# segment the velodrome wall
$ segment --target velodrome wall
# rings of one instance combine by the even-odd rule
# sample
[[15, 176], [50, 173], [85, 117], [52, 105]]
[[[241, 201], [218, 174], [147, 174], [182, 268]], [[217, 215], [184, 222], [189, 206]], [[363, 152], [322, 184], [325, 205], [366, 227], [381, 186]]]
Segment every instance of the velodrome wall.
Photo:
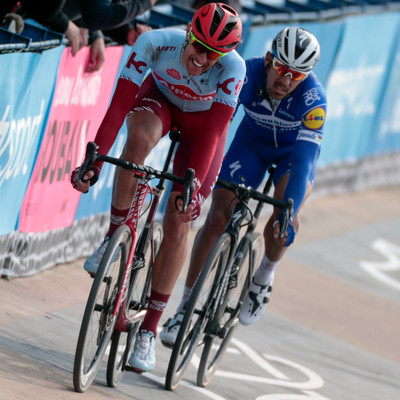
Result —
[[[0, 108], [0, 275], [8, 278], [31, 275], [60, 263], [65, 263], [90, 254], [102, 239], [108, 224], [108, 213], [111, 195], [113, 168], [105, 166], [100, 179], [87, 195], [81, 195], [72, 188], [69, 182], [70, 173], [82, 161], [87, 141], [93, 139], [110, 100], [119, 71], [130, 51], [129, 47], [108, 47], [106, 61], [100, 72], [88, 74], [84, 71], [90, 49], [81, 50], [76, 57], [72, 57], [69, 47], [60, 46], [42, 53], [16, 53], [0, 55], [1, 87]], [[304, 23], [300, 25], [315, 34], [321, 43], [321, 59], [315, 71], [327, 89], [328, 111], [315, 191], [321, 195], [400, 183], [400, 13], [391, 13], [350, 17], [344, 20], [318, 23]], [[243, 59], [263, 55], [269, 49], [273, 36], [284, 26], [274, 25], [251, 28], [240, 50]], [[149, 165], [161, 166], [169, 139], [164, 139], [146, 160]], [[114, 156], [120, 155], [126, 133], [124, 125], [111, 151]], [[228, 146], [231, 141], [242, 112], [240, 109], [229, 131]]]

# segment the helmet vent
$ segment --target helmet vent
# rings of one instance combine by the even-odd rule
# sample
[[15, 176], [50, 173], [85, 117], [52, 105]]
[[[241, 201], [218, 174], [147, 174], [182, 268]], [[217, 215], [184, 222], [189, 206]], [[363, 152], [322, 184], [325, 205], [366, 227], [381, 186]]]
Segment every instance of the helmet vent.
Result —
[[199, 18], [197, 18], [195, 22], [197, 31], [201, 34], [201, 37], [204, 37], [204, 33], [202, 29], [201, 22]]
[[233, 16], [230, 16], [224, 28], [219, 37], [219, 40], [222, 40], [226, 38], [233, 30], [236, 27], [237, 23], [237, 18]]
[[[222, 11], [221, 9], [217, 7], [213, 16], [212, 23], [210, 27], [210, 34], [211, 38], [213, 36], [220, 25], [222, 20], [221, 17], [220, 12]], [[223, 16], [223, 11], [222, 13], [222, 18]]]

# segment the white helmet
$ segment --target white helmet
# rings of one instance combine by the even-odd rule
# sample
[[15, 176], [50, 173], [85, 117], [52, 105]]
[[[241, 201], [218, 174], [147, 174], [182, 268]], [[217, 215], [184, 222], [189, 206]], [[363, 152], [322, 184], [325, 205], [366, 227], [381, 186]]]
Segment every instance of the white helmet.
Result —
[[279, 32], [273, 40], [272, 45], [272, 54], [279, 59], [279, 60], [293, 69], [302, 72], [307, 72], [314, 68], [318, 61], [320, 56], [320, 46], [315, 36], [309, 32], [299, 27], [288, 27]]

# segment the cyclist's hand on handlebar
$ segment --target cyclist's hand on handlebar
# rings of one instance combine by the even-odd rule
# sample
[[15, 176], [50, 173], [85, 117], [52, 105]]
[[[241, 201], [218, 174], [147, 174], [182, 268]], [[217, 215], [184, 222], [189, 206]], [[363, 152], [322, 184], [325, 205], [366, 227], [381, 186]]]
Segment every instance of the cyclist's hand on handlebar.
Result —
[[274, 239], [281, 241], [282, 245], [286, 247], [290, 246], [294, 241], [296, 233], [294, 226], [293, 226], [292, 222], [289, 222], [286, 231], [282, 236], [281, 233], [281, 216], [274, 222], [273, 227], [273, 235]]
[[185, 212], [182, 212], [183, 203], [182, 196], [177, 196], [176, 202], [175, 202], [177, 210], [179, 214], [179, 218], [185, 223], [190, 222], [196, 219], [200, 214], [201, 209], [201, 205], [199, 201], [196, 199], [192, 199], [191, 203], [188, 205]]
[[83, 193], [87, 193], [89, 190], [90, 186], [94, 185], [97, 182], [98, 178], [98, 172], [94, 169], [89, 170], [89, 171], [84, 174], [81, 180], [79, 180], [78, 174], [79, 176], [80, 167], [77, 167], [71, 174], [71, 183], [74, 188], [78, 191]]

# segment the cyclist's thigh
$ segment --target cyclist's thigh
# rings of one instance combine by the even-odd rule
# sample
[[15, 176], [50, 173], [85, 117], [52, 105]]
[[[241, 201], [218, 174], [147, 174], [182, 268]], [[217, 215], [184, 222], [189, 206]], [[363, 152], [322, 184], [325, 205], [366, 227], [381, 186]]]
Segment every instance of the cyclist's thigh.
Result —
[[228, 181], [232, 181], [236, 183], [243, 183], [256, 189], [261, 183], [269, 166], [272, 162], [269, 157], [262, 158], [256, 148], [252, 135], [240, 130], [238, 130], [224, 158], [219, 176], [220, 178]]
[[133, 114], [137, 114], [141, 112], [149, 112], [154, 114], [161, 120], [162, 126], [162, 136], [165, 136], [169, 132], [171, 125], [171, 116], [170, 103], [162, 94], [158, 89], [153, 77], [150, 73], [147, 78], [143, 82], [128, 114], [128, 119]]
[[[199, 155], [195, 154], [199, 144], [208, 143], [209, 140], [207, 136], [208, 132], [204, 132], [204, 123], [207, 116], [207, 112], [184, 113], [175, 107], [171, 107], [173, 118], [173, 122], [179, 126], [181, 131], [180, 143], [175, 155], [174, 164], [174, 172], [178, 175], [183, 175], [186, 169], [190, 166], [188, 162]], [[200, 170], [196, 170], [196, 176], [201, 175], [206, 177], [203, 181], [203, 187], [206, 183], [205, 181], [207, 178], [207, 183], [210, 187], [215, 180], [222, 160], [227, 133], [229, 125], [227, 124], [220, 138], [219, 143], [214, 150], [214, 154], [204, 154], [204, 160], [213, 159], [211, 165], [207, 162], [202, 165]], [[180, 190], [180, 185], [174, 184], [172, 190]], [[203, 196], [207, 196], [212, 190], [204, 191]]]
[[[288, 152], [286, 155], [281, 158], [276, 164], [276, 168], [273, 179], [275, 187], [277, 186], [280, 179], [285, 175], [291, 173], [292, 163], [292, 152]], [[314, 160], [311, 170], [309, 174], [308, 179], [311, 184], [311, 187], [313, 187], [315, 179], [316, 173], [317, 164], [319, 153], [319, 151]]]
[[201, 204], [207, 199], [215, 185], [219, 174], [225, 150], [226, 140], [227, 135], [229, 127], [229, 125], [227, 125], [226, 129], [220, 140], [218, 147], [217, 146], [216, 152], [206, 176], [197, 196]]

